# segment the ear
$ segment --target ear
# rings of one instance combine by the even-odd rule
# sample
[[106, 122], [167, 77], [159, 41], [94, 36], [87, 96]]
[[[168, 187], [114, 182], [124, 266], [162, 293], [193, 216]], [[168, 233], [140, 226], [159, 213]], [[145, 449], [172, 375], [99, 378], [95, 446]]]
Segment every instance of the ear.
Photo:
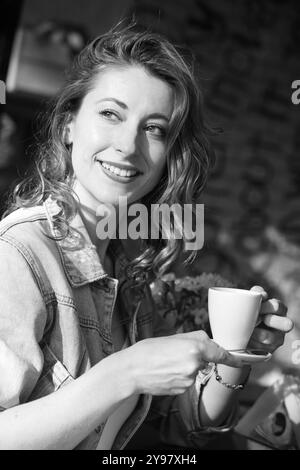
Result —
[[71, 145], [73, 142], [73, 130], [74, 126], [73, 117], [70, 113], [66, 122], [63, 133], [63, 139], [66, 145]]

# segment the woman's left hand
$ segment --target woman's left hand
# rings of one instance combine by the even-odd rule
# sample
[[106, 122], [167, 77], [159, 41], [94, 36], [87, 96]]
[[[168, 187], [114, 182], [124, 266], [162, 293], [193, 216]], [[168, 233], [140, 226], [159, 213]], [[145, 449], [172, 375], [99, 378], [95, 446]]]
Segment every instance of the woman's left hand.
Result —
[[248, 344], [248, 348], [259, 349], [272, 353], [284, 343], [285, 334], [292, 330], [293, 326], [292, 320], [287, 317], [287, 308], [279, 299], [268, 299], [268, 295], [262, 287], [258, 286], [254, 286], [249, 290], [254, 290], [260, 292], [262, 295], [262, 300], [261, 309], [259, 315], [260, 322], [255, 328]]

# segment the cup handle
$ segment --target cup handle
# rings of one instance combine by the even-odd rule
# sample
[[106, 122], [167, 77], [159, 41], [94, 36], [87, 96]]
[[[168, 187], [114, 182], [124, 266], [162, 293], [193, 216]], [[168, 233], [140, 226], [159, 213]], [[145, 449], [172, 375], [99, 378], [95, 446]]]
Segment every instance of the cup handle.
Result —
[[[255, 325], [256, 328], [263, 320], [262, 317], [259, 312], [258, 315]], [[260, 302], [260, 306], [261, 308], [261, 304]]]

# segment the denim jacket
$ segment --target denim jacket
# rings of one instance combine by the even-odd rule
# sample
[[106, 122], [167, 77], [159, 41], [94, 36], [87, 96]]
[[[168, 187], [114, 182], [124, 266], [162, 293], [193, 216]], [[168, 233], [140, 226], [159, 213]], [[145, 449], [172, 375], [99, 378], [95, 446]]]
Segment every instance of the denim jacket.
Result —
[[[136, 289], [125, 275], [124, 269], [128, 261], [131, 248], [115, 243], [113, 248], [115, 257], [115, 278], [110, 277], [101, 265], [95, 246], [91, 242], [79, 214], [72, 221], [71, 226], [75, 229], [65, 239], [59, 239], [55, 219], [62, 210], [50, 196], [41, 206], [19, 209], [4, 218], [0, 224], [0, 346], [0, 408], [4, 413], [7, 408], [45, 396], [66, 386], [98, 362], [114, 352], [111, 329], [114, 306], [118, 295], [121, 307], [121, 319], [126, 328], [130, 344], [148, 337], [168, 335], [173, 333], [157, 313], [148, 284]], [[134, 410], [118, 432], [113, 444], [113, 449], [124, 449], [145, 419], [158, 423], [158, 431], [161, 441], [173, 445], [193, 447], [201, 447], [214, 431], [225, 431], [232, 424], [233, 414], [221, 428], [203, 428], [200, 423], [198, 408], [201, 391], [210, 376], [200, 372], [194, 385], [182, 395], [166, 397], [153, 397], [141, 394]], [[79, 444], [75, 449], [95, 449], [105, 424], [100, 422], [98, 427]]]

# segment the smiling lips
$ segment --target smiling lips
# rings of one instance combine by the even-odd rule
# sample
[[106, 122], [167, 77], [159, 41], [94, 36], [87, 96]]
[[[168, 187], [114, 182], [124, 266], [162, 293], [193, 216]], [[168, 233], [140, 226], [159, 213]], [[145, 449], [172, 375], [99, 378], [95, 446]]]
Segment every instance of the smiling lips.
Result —
[[139, 170], [135, 169], [130, 169], [123, 166], [116, 166], [112, 164], [98, 160], [97, 160], [101, 165], [102, 167], [115, 175], [122, 177], [128, 178], [132, 178], [142, 173]]

